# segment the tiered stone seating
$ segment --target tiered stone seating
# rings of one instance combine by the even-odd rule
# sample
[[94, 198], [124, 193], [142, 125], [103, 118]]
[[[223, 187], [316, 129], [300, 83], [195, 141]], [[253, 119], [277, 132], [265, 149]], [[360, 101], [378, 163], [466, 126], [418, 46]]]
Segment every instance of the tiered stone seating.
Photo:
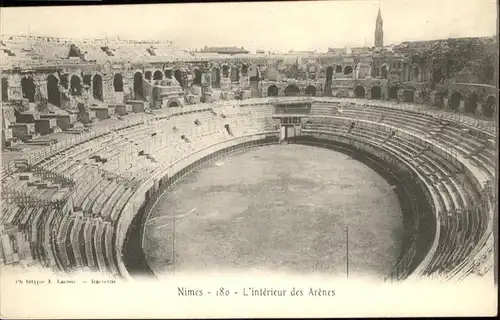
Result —
[[311, 105], [311, 116], [330, 116], [339, 115], [339, 109], [340, 103], [338, 104], [326, 103], [316, 102]]
[[86, 260], [88, 268], [92, 270], [95, 270], [96, 266], [96, 262], [95, 255], [92, 244], [94, 220], [89, 219], [84, 222], [83, 230], [84, 234], [84, 243]]
[[[428, 136], [428, 130], [424, 127], [433, 125], [426, 115], [418, 129], [412, 131], [418, 133], [411, 139], [402, 131], [403, 139], [398, 133], [398, 128], [402, 127], [411, 132], [414, 128], [410, 128], [412, 121], [415, 125], [419, 120], [418, 116], [408, 117], [407, 112], [403, 115], [389, 114], [393, 111], [383, 112], [384, 116], [377, 119], [374, 113], [356, 108], [350, 108], [349, 112], [344, 111], [340, 113], [343, 117], [347, 117], [358, 120], [366, 118], [369, 122], [357, 121], [347, 135], [355, 137], [378, 144], [403, 158], [422, 173], [429, 190], [436, 200], [436, 209], [442, 219], [439, 244], [425, 273], [450, 271], [467, 257], [479, 239], [479, 235], [485, 233], [485, 224], [480, 224], [478, 220], [487, 221], [490, 217], [484, 216], [478, 219], [477, 214], [471, 209], [475, 195], [470, 193], [474, 188], [458, 178], [459, 168], [457, 168], [441, 156], [429, 150], [424, 142], [418, 140]], [[336, 117], [331, 117], [321, 121], [316, 120], [310, 121], [305, 125], [304, 129], [318, 130], [332, 134], [345, 135], [344, 130], [338, 130], [338, 122], [344, 121]], [[381, 128], [377, 123], [384, 123], [395, 127], [389, 130]], [[392, 129], [396, 135], [393, 136], [387, 135]], [[479, 147], [475, 141], [470, 144]]]
[[[15, 202], [2, 206], [1, 225], [19, 226], [20, 232], [25, 232], [31, 244], [33, 258], [48, 266], [55, 266], [69, 272], [89, 269], [118, 275], [114, 237], [115, 229], [125, 207], [131, 200], [141, 183], [165, 172], [175, 173], [189, 165], [199, 157], [210, 154], [217, 149], [215, 145], [229, 142], [238, 138], [264, 132], [278, 133], [273, 117], [273, 106], [265, 101], [246, 100], [230, 105], [219, 106], [204, 104], [157, 110], [138, 121], [108, 130], [73, 144], [68, 148], [48, 151], [36, 166], [71, 177], [75, 184], [74, 189], [51, 189], [37, 186], [52, 182], [42, 181], [28, 185], [27, 181], [16, 179], [16, 175], [6, 174], [3, 184], [41, 201], [60, 199], [61, 195], [70, 191], [71, 197], [66, 206], [58, 210], [49, 210], [43, 206], [21, 206]], [[310, 118], [302, 118], [303, 133], [321, 132], [369, 142], [393, 154], [410, 166], [428, 189], [440, 221], [439, 237], [431, 258], [422, 273], [450, 272], [464, 264], [470, 255], [484, 256], [478, 247], [487, 245], [484, 235], [488, 232], [490, 217], [473, 209], [478, 196], [474, 189], [494, 173], [493, 149], [484, 145], [475, 135], [450, 122], [446, 123], [432, 115], [371, 103], [359, 104], [349, 101], [331, 103], [326, 100], [313, 102]], [[478, 173], [473, 169], [472, 176], [459, 164], [465, 158], [486, 173], [480, 182], [469, 181]], [[6, 247], [0, 253], [0, 257], [12, 257], [17, 251], [20, 258], [23, 250]], [[455, 149], [462, 158], [455, 157], [453, 162], [440, 153]], [[141, 53], [145, 47], [126, 48]], [[229, 133], [224, 125], [229, 125]]]
[[113, 241], [113, 231], [114, 231], [113, 227], [111, 223], [106, 223], [105, 226], [104, 236], [105, 238], [105, 246], [106, 258], [107, 262], [106, 265], [108, 266], [109, 270], [112, 275], [118, 275], [119, 273], [118, 269], [116, 265], [115, 260], [113, 246], [114, 246]]
[[74, 220], [73, 215], [67, 214], [64, 215], [58, 230], [56, 244], [58, 255], [61, 260], [61, 267], [63, 270], [70, 271], [70, 262], [66, 245], [66, 240], [68, 236], [71, 222]]
[[93, 238], [94, 243], [93, 243], [97, 258], [97, 264], [99, 271], [103, 273], [107, 273], [107, 269], [105, 257], [104, 258], [103, 246], [102, 246], [104, 238], [104, 226], [102, 222], [98, 221], [97, 221], [95, 230], [95, 234]]

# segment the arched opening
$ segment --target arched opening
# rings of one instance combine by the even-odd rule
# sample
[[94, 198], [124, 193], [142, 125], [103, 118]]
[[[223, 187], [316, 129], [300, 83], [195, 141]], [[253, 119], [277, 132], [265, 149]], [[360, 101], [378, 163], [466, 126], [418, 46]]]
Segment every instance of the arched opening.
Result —
[[171, 69], [165, 69], [164, 74], [165, 72], [165, 78], [167, 79], [171, 79], [173, 76], [173, 70]]
[[449, 107], [453, 110], [457, 110], [459, 107], [462, 100], [462, 95], [458, 92], [454, 92], [451, 96], [449, 102]]
[[220, 88], [220, 69], [218, 68], [212, 68], [211, 72], [212, 86], [214, 88]]
[[28, 99], [29, 102], [34, 102], [36, 89], [36, 86], [33, 79], [30, 77], [23, 77], [21, 81], [22, 92], [23, 98]]
[[413, 65], [412, 70], [412, 80], [416, 82], [420, 81], [419, 80], [419, 67], [417, 65]]
[[71, 95], [76, 96], [81, 96], [82, 85], [79, 77], [75, 75], [74, 74], [71, 78], [70, 83], [70, 89]]
[[151, 81], [152, 77], [152, 72], [150, 71], [146, 71], [144, 75], [145, 79], [149, 81]]
[[337, 73], [342, 73], [342, 66], [341, 65], [337, 65], [335, 71]]
[[169, 102], [167, 106], [167, 107], [171, 108], [169, 107], [179, 107], [180, 105], [178, 101], [174, 100], [173, 100]]
[[241, 75], [245, 77], [248, 76], [248, 67], [245, 65], [244, 64], [241, 68]]
[[355, 87], [354, 93], [356, 98], [364, 98], [365, 96], [365, 88], [363, 86], [359, 85]]
[[468, 97], [464, 107], [465, 107], [465, 112], [474, 114], [476, 112], [478, 104], [478, 95], [474, 92], [468, 96]]
[[333, 69], [334, 71], [333, 67], [329, 66], [328, 68], [327, 66], [326, 73], [326, 84], [328, 85], [332, 83], [333, 75]]
[[249, 69], [249, 74], [250, 88], [252, 92], [252, 97], [256, 96], [259, 97], [261, 96], [259, 87], [260, 75], [258, 68], [255, 66], [251, 66]]
[[153, 80], [162, 80], [163, 78], [163, 74], [160, 70], [156, 70], [153, 75]]
[[202, 81], [202, 73], [199, 69], [195, 69], [194, 72], [193, 86], [194, 85], [201, 85]]
[[438, 84], [443, 82], [444, 81], [444, 77], [443, 70], [442, 68], [437, 68], [439, 69], [435, 69], [432, 74], [432, 81], [434, 84]]
[[434, 95], [434, 105], [439, 108], [443, 108], [444, 104], [444, 93], [440, 92], [436, 92]]
[[485, 65], [483, 69], [483, 76], [484, 80], [488, 83], [492, 82], [494, 79], [495, 72], [495, 68], [493, 65], [489, 64], [487, 65]]
[[176, 80], [177, 80], [180, 85], [180, 86], [184, 87], [184, 82], [182, 72], [178, 69], [174, 71], [174, 76]]
[[232, 67], [231, 69], [231, 73], [230, 77], [232, 82], [238, 82], [239, 80], [239, 69], [236, 67]]
[[375, 86], [371, 88], [371, 99], [377, 100], [381, 99], [382, 94], [381, 87], [377, 86]]
[[482, 108], [483, 112], [483, 115], [487, 117], [493, 117], [496, 107], [496, 101], [495, 97], [490, 95], [487, 98], [483, 104]]
[[267, 95], [269, 96], [273, 96], [277, 97], [278, 95], [279, 90], [278, 90], [277, 86], [273, 85], [272, 85], [268, 87], [267, 91]]
[[121, 74], [119, 73], [117, 74], [115, 74], [113, 82], [114, 90], [116, 92], [123, 92], [123, 78]]
[[59, 90], [59, 80], [52, 74], [47, 77], [47, 98], [48, 102], [56, 106], [60, 107], [61, 103], [61, 94]]
[[8, 79], [6, 78], [2, 78], [1, 80], [2, 98], [2, 102], [7, 102], [9, 100], [8, 97], [8, 88], [9, 84], [8, 83]]
[[136, 72], [134, 76], [133, 88], [134, 90], [134, 99], [137, 100], [142, 100], [144, 99], [143, 88], [143, 76], [141, 72]]
[[93, 98], [98, 100], [103, 101], [102, 79], [102, 78], [99, 74], [95, 74], [92, 80], [92, 92]]
[[284, 93], [285, 96], [299, 96], [300, 92], [300, 91], [298, 87], [294, 85], [290, 85], [285, 88]]
[[222, 77], [226, 78], [229, 77], [229, 66], [225, 65], [223, 65], [222, 68]]
[[346, 66], [344, 69], [344, 75], [347, 75], [352, 74], [353, 70], [354, 69], [350, 66]]
[[387, 79], [388, 77], [388, 70], [386, 66], [382, 66], [381, 71], [381, 75], [382, 79]]
[[310, 85], [306, 87], [305, 91], [305, 95], [308, 96], [316, 96], [316, 92], [317, 90], [315, 86]]
[[398, 93], [399, 87], [397, 86], [390, 86], [388, 90], [388, 99], [398, 99]]
[[404, 102], [414, 102], [414, 90], [410, 89], [405, 89], [404, 92]]

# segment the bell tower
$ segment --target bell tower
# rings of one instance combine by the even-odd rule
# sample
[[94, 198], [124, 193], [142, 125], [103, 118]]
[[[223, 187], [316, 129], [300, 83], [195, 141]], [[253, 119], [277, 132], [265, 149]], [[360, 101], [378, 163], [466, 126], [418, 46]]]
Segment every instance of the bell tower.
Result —
[[380, 48], [383, 47], [383, 21], [380, 9], [380, 6], [379, 8], [376, 22], [375, 35], [375, 42], [374, 40], [375, 46], [376, 48]]

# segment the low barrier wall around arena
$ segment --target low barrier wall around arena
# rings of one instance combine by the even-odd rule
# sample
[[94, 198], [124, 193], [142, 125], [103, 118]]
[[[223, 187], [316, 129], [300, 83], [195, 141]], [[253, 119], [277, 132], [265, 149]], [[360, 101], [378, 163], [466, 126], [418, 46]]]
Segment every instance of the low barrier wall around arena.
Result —
[[156, 203], [165, 191], [180, 181], [189, 174], [201, 166], [236, 152], [264, 145], [278, 143], [277, 133], [262, 133], [236, 138], [205, 148], [187, 156], [158, 173], [138, 190], [130, 203], [131, 205], [127, 211], [122, 212], [116, 230], [115, 240], [117, 261], [120, 273], [126, 279], [143, 275], [152, 276], [153, 272], [147, 263], [143, 249], [144, 229], [149, 214]]

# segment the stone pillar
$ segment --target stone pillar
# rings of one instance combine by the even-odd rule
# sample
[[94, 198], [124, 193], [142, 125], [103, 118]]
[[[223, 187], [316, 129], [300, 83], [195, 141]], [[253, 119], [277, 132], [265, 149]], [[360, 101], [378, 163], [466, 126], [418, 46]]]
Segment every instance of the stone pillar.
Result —
[[115, 99], [114, 100], [114, 96], [113, 75], [109, 74], [105, 74], [107, 75], [103, 75], [102, 80], [103, 101], [103, 102], [108, 103], [113, 103]]
[[404, 102], [405, 98], [404, 92], [406, 91], [403, 89], [398, 89], [397, 96], [398, 101], [400, 102]]
[[47, 82], [46, 78], [38, 77], [36, 81], [37, 89], [38, 87], [37, 94], [35, 94], [35, 102], [37, 102], [43, 99], [43, 100], [47, 100], [48, 98]]

